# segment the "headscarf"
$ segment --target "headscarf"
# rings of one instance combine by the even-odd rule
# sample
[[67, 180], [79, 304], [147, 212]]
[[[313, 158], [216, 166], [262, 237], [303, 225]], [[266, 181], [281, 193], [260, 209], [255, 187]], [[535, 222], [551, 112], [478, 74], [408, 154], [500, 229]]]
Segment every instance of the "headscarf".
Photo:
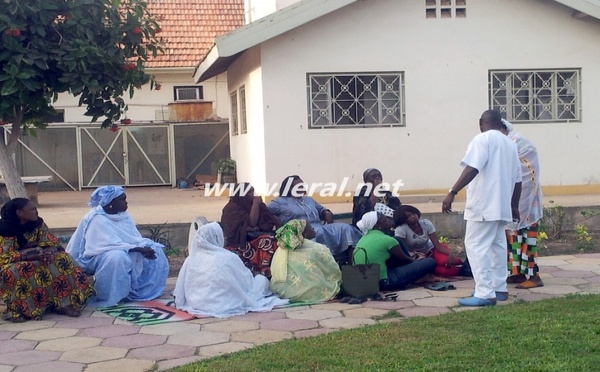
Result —
[[363, 182], [368, 182], [368, 178], [369, 174], [373, 171], [379, 171], [378, 169], [374, 168], [369, 168], [363, 172]]
[[362, 234], [367, 234], [368, 231], [372, 230], [377, 223], [379, 218], [378, 213], [379, 212], [372, 211], [371, 212], [365, 213], [361, 219], [357, 224], [357, 227], [364, 233]]
[[23, 198], [14, 198], [3, 205], [0, 211], [1, 218], [0, 221], [0, 236], [7, 237], [15, 237], [20, 250], [27, 245], [27, 240], [23, 234], [31, 232], [43, 224], [43, 220], [39, 217], [37, 221], [27, 222], [22, 225], [19, 218], [17, 215], [17, 210], [23, 209], [28, 202], [30, 202], [29, 199]]
[[276, 232], [276, 236], [278, 243], [279, 248], [285, 248], [291, 250], [298, 248], [303, 243], [304, 239], [303, 233], [307, 223], [305, 220], [295, 219], [296, 220], [291, 220], [279, 228]]
[[123, 186], [117, 186], [111, 185], [109, 186], [102, 186], [96, 189], [92, 194], [90, 200], [87, 204], [88, 206], [95, 207], [99, 205], [104, 207], [112, 202], [116, 198], [125, 193]]
[[502, 124], [503, 124], [506, 129], [507, 132], [512, 132], [514, 128], [512, 124], [506, 120], [505, 119], [501, 119]]
[[301, 246], [304, 240], [303, 232], [307, 224], [305, 220], [296, 219], [289, 221], [278, 229], [277, 228], [276, 235], [279, 249], [275, 253], [271, 265], [271, 282], [285, 282], [287, 278], [288, 255], [290, 251], [292, 251]]
[[200, 227], [197, 232], [194, 239], [194, 243], [191, 248], [192, 248], [190, 255], [194, 253], [195, 250], [200, 251], [205, 251], [218, 250], [223, 249], [224, 245], [224, 236], [223, 231], [220, 225], [216, 222], [211, 222]]
[[393, 209], [382, 203], [376, 203], [374, 207], [374, 211], [377, 212], [381, 213], [386, 216], [392, 218], [394, 217], [394, 209]]

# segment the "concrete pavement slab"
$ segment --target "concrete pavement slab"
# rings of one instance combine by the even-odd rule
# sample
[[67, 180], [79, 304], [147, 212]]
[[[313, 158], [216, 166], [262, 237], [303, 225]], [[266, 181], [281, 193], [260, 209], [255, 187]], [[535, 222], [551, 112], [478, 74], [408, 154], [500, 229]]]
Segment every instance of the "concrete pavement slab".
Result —
[[294, 312], [287, 313], [287, 317], [290, 319], [297, 319], [312, 320], [316, 321], [321, 320], [332, 318], [342, 317], [343, 316], [340, 311], [319, 309], [311, 308], [311, 309]]
[[427, 307], [415, 306], [417, 307], [408, 308], [399, 310], [399, 313], [404, 317], [408, 318], [412, 317], [427, 316], [433, 316], [448, 313], [450, 310], [444, 307]]
[[259, 322], [254, 321], [234, 320], [227, 320], [222, 322], [214, 323], [207, 324], [202, 326], [202, 332], [207, 331], [227, 333], [231, 333], [240, 332], [259, 329]]
[[102, 338], [88, 337], [81, 337], [76, 336], [72, 337], [68, 337], [57, 339], [53, 339], [40, 342], [37, 346], [35, 350], [45, 350], [62, 352], [99, 346], [102, 341]]
[[0, 341], [5, 340], [7, 340], [13, 338], [19, 332], [11, 331], [0, 331]]
[[368, 318], [357, 318], [345, 317], [343, 318], [336, 318], [326, 319], [318, 322], [322, 327], [329, 328], [349, 329], [356, 328], [364, 326], [377, 324], [375, 320]]
[[51, 328], [57, 323], [54, 321], [40, 320], [42, 321], [31, 321], [20, 323], [16, 323], [4, 322], [4, 324], [0, 323], [0, 331], [5, 331], [22, 332], [26, 331], [43, 329], [47, 328]]
[[2, 349], [2, 354], [6, 354], [11, 353], [28, 350], [34, 350], [37, 344], [37, 341], [27, 340], [12, 339], [10, 340], [4, 341], [1, 343]]
[[14, 366], [2, 365], [0, 365], [0, 372], [12, 372], [15, 368]]
[[281, 312], [251, 312], [246, 314], [238, 316], [232, 317], [230, 319], [234, 320], [255, 321], [260, 322], [272, 320], [282, 319], [286, 317], [286, 314]]
[[364, 303], [364, 307], [387, 310], [396, 310], [416, 306], [412, 301], [368, 301]]
[[105, 339], [102, 343], [102, 346], [110, 347], [131, 349], [136, 348], [153, 346], [160, 345], [164, 344], [167, 340], [167, 336], [160, 335], [138, 334], [132, 334], [134, 335], [129, 335], [113, 337]]
[[350, 318], [371, 318], [384, 315], [389, 311], [380, 309], [367, 307], [359, 307], [361, 308], [352, 309], [343, 311], [344, 316]]
[[29, 350], [25, 350], [27, 351], [22, 351], [10, 353], [4, 353], [0, 354], [0, 364], [18, 366], [22, 365], [37, 364], [45, 362], [53, 361], [58, 360], [61, 355], [59, 352], [47, 351]]
[[173, 368], [185, 365], [199, 361], [208, 358], [207, 356], [188, 356], [190, 357], [177, 358], [166, 360], [159, 361], [157, 364], [157, 371], [164, 371], [169, 370]]
[[310, 329], [319, 327], [319, 323], [313, 320], [297, 319], [281, 319], [279, 320], [265, 321], [260, 324], [260, 328], [265, 330], [286, 331], [294, 332], [299, 330]]
[[570, 285], [546, 285], [543, 287], [539, 287], [530, 289], [531, 292], [535, 293], [539, 293], [559, 295], [563, 295], [575, 293], [579, 292], [579, 289], [577, 287]]
[[187, 346], [177, 345], [172, 345], [164, 344], [166, 345], [155, 346], [136, 349], [130, 351], [127, 356], [133, 359], [141, 359], [158, 361], [168, 359], [174, 359], [192, 356], [196, 353], [196, 348]]
[[140, 360], [132, 359], [124, 358], [126, 359], [121, 359], [109, 361], [90, 364], [86, 367], [85, 372], [97, 372], [116, 371], [139, 372], [148, 371], [155, 365], [155, 361], [144, 360]]
[[456, 306], [458, 305], [457, 299], [461, 297], [429, 297], [431, 298], [416, 299], [412, 301], [419, 307], [441, 307], [446, 308]]
[[247, 343], [251, 343], [255, 345], [259, 345], [276, 342], [292, 338], [292, 332], [273, 330], [264, 329], [255, 330], [241, 333], [233, 333], [231, 336], [231, 341]]
[[46, 340], [57, 339], [72, 336], [78, 333], [79, 331], [78, 329], [70, 328], [62, 328], [56, 327], [54, 328], [49, 328], [38, 330], [27, 331], [19, 333], [15, 338], [18, 339], [22, 339], [40, 341]]
[[201, 331], [194, 333], [185, 333], [174, 335], [169, 336], [167, 340], [167, 344], [174, 345], [191, 346], [196, 347], [224, 343], [228, 342], [230, 339], [230, 333], [219, 332]]
[[106, 338], [135, 334], [139, 332], [141, 327], [133, 325], [118, 325], [111, 324], [100, 327], [87, 328], [80, 331], [79, 335], [91, 337]]
[[211, 357], [218, 356], [235, 352], [243, 350], [248, 349], [254, 346], [254, 345], [250, 343], [236, 342], [227, 342], [229, 343], [199, 347], [198, 355], [205, 357]]
[[81, 372], [85, 368], [85, 364], [57, 361], [50, 362], [46, 362], [37, 364], [20, 366], [15, 368], [13, 372]]
[[197, 324], [193, 324], [189, 322], [178, 322], [174, 323], [169, 323], [145, 326], [140, 329], [139, 333], [143, 334], [162, 335], [168, 336], [173, 335], [184, 333], [195, 333], [200, 331], [201, 325]]
[[124, 348], [117, 348], [111, 347], [98, 346], [84, 349], [71, 350], [64, 352], [60, 358], [61, 361], [77, 362], [81, 363], [88, 364], [104, 361], [119, 359], [123, 358], [127, 354], [128, 350]]

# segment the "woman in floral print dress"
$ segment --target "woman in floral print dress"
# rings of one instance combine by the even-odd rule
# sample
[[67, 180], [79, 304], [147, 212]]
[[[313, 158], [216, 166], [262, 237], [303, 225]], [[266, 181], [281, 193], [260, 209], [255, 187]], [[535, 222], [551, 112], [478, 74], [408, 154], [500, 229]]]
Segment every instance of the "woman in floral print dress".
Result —
[[0, 211], [0, 296], [7, 307], [4, 318], [13, 322], [22, 322], [29, 319], [40, 320], [45, 312], [50, 311], [77, 318], [89, 297], [95, 294], [93, 287], [83, 271], [64, 250], [59, 244], [57, 237], [50, 233], [46, 224], [38, 215], [37, 208], [26, 198], [15, 198], [6, 203]]

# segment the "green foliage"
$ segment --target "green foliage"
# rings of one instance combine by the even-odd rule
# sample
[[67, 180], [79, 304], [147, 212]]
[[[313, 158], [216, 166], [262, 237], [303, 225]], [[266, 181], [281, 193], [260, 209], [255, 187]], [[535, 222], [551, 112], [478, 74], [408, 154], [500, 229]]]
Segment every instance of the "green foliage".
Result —
[[67, 92], [79, 97], [79, 105], [86, 105], [86, 114], [93, 122], [105, 116], [102, 127], [107, 127], [120, 118], [126, 108], [125, 101], [121, 98], [127, 91], [131, 97], [136, 89], [149, 82], [154, 86], [154, 79], [144, 71], [144, 62], [162, 52], [162, 40], [158, 35], [161, 30], [156, 20], [149, 14], [146, 3], [141, 0], [3, 0], [0, 19], [0, 122], [13, 122], [13, 129], [23, 126], [44, 127], [43, 116], [53, 111], [52, 103], [56, 101], [59, 93]]
[[565, 207], [558, 205], [553, 205], [553, 200], [548, 201], [552, 206], [548, 207], [544, 207], [543, 212], [543, 216], [539, 224], [539, 231], [546, 233], [550, 239], [560, 239], [564, 231], [564, 227], [567, 221], [567, 216]]
[[[172, 371], [322, 371], [590, 371], [598, 369], [600, 322], [599, 295], [573, 295], [565, 297], [533, 302], [522, 302], [471, 311], [454, 312], [433, 317], [408, 318], [398, 322], [364, 327], [305, 338], [288, 340], [218, 357], [177, 368]], [[534, 325], [533, 331], [526, 325]]]
[[449, 238], [443, 235], [439, 235], [438, 238], [439, 243], [446, 244], [446, 245], [450, 243], [450, 242]]
[[583, 225], [576, 225], [575, 227], [575, 231], [577, 235], [577, 239], [578, 243], [577, 246], [580, 251], [584, 252], [593, 248], [592, 236], [590, 235], [587, 227]]
[[217, 162], [216, 166], [218, 171], [223, 175], [235, 175], [236, 173], [236, 161], [230, 158], [222, 158]]
[[395, 318], [402, 318], [403, 316], [396, 310], [391, 310], [387, 312], [389, 313], [383, 314], [385, 315], [377, 316], [373, 317], [373, 319], [378, 321], [381, 320]]
[[179, 248], [172, 248], [171, 244], [168, 238], [169, 236], [169, 230], [165, 229], [166, 222], [159, 225], [141, 225], [140, 228], [148, 233], [143, 236], [160, 244], [164, 245], [164, 250], [166, 255], [179, 254]]

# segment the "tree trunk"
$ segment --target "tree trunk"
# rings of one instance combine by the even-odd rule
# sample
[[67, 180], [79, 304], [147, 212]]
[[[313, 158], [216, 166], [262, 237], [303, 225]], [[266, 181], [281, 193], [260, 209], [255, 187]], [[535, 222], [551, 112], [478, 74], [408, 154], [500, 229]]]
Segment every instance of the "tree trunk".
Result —
[[3, 141], [0, 141], [0, 174], [2, 177], [10, 198], [22, 197], [27, 198], [28, 196], [23, 182], [12, 158], [12, 152], [7, 147]]

